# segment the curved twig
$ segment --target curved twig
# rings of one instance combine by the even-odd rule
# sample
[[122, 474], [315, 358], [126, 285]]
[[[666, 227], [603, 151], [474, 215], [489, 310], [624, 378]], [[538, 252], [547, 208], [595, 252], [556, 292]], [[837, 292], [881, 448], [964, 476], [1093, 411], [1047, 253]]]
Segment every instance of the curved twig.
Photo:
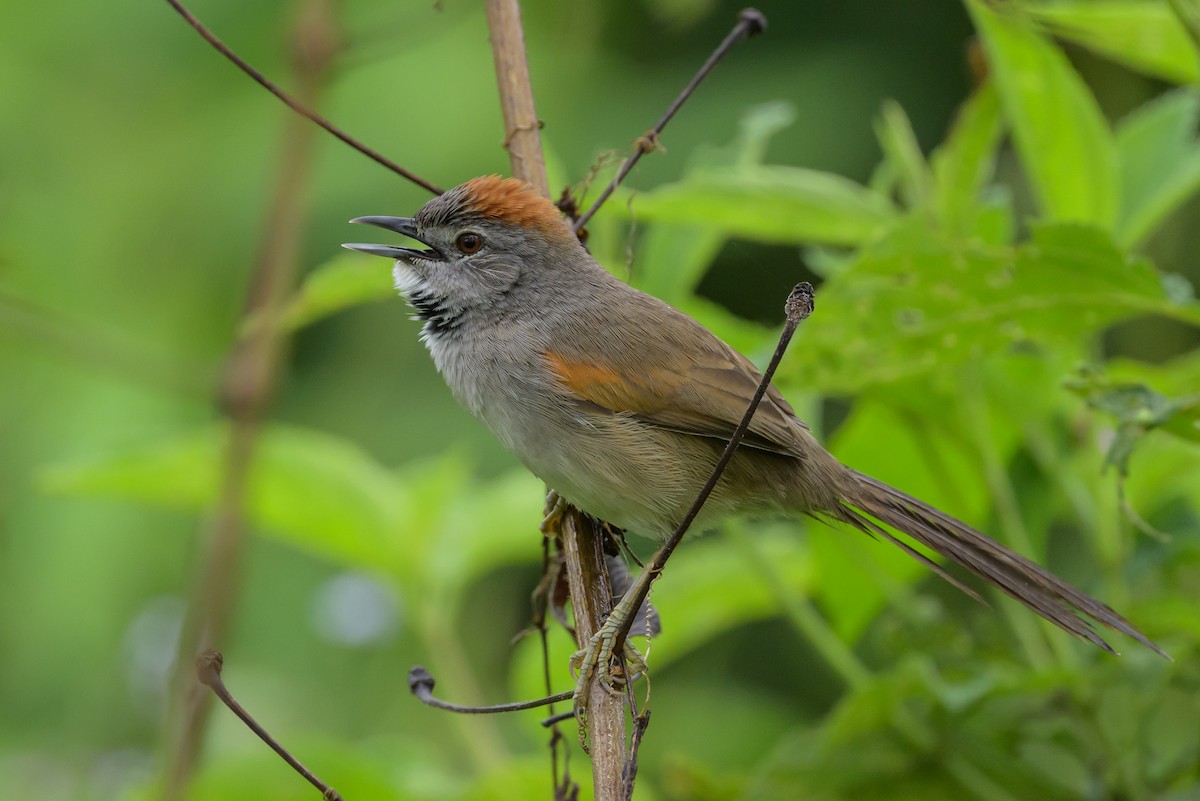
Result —
[[583, 228], [620, 184], [644, 154], [658, 148], [658, 136], [707, 75], [732, 47], [743, 39], [765, 31], [767, 24], [766, 18], [758, 9], [748, 8], [740, 11], [738, 23], [713, 52], [669, 107], [652, 129], [637, 139], [634, 153], [623, 162], [616, 175], [589, 209], [572, 224], [576, 233]]
[[384, 167], [425, 189], [435, 195], [442, 194], [442, 189], [399, 165], [347, 134], [322, 116], [308, 108], [290, 96], [234, 52], [206, 27], [177, 0], [167, 0], [168, 4], [202, 37], [228, 60], [295, 112], [315, 123], [347, 145]]
[[410, 690], [422, 703], [441, 710], [463, 714], [495, 714], [519, 711], [536, 708], [567, 700], [573, 696], [573, 690], [529, 701], [483, 706], [470, 706], [457, 704], [436, 698], [432, 694], [436, 682], [433, 676], [422, 666], [413, 666], [408, 675], [408, 682]]

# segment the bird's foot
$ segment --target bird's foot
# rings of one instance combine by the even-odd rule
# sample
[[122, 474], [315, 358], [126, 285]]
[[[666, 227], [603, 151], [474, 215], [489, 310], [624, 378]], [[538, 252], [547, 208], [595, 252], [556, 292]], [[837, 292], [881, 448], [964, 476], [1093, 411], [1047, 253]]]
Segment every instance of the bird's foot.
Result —
[[608, 694], [620, 696], [624, 692], [627, 684], [643, 675], [647, 669], [646, 661], [641, 653], [628, 639], [624, 640], [622, 650], [623, 661], [615, 656], [615, 645], [622, 623], [620, 616], [613, 613], [590, 639], [586, 648], [575, 653], [571, 658], [571, 671], [577, 678], [573, 701], [577, 716], [582, 723], [586, 718], [588, 702], [593, 682], [597, 682]]
[[538, 529], [545, 535], [550, 535], [555, 533], [569, 504], [555, 491], [551, 488], [546, 496], [544, 517]]

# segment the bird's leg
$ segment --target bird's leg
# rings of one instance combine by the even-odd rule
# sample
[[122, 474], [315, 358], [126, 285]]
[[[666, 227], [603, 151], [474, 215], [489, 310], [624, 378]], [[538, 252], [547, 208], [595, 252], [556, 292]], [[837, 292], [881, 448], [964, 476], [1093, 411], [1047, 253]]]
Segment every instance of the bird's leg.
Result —
[[542, 533], [548, 535], [555, 533], [562, 518], [569, 505], [555, 490], [549, 489], [546, 496], [544, 510], [544, 516], [539, 528]]
[[[598, 681], [609, 693], [620, 694], [626, 682], [634, 680], [648, 669], [644, 657], [629, 641], [627, 635], [630, 620], [637, 614], [639, 604], [634, 600], [644, 597], [644, 591], [654, 579], [656, 571], [647, 568], [641, 572], [633, 584], [591, 638], [584, 649], [575, 653], [571, 659], [571, 670], [578, 676], [573, 700], [578, 714], [586, 713], [588, 695], [593, 681]], [[614, 676], [613, 665], [615, 648], [619, 637], [622, 641], [625, 663], [625, 676]]]

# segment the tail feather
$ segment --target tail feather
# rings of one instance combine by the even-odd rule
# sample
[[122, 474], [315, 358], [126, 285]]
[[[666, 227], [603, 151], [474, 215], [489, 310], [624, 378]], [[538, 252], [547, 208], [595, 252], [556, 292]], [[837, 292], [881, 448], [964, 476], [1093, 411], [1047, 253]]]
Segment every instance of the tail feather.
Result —
[[903, 548], [906, 552], [933, 567], [938, 574], [974, 597], [980, 597], [918, 551], [859, 513], [863, 513], [906, 534], [922, 545], [942, 555], [996, 586], [1038, 614], [1067, 631], [1110, 652], [1116, 653], [1092, 628], [1092, 620], [1129, 636], [1168, 659], [1165, 652], [1116, 611], [1083, 593], [1037, 564], [948, 515], [867, 475], [848, 469], [849, 485], [842, 507], [830, 511], [835, 517], [873, 535], [881, 535]]

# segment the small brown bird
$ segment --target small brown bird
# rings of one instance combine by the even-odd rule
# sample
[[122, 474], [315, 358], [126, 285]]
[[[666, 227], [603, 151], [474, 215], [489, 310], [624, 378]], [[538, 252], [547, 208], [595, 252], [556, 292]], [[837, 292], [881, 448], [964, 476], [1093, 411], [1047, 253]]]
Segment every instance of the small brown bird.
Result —
[[[395, 283], [424, 323], [422, 338], [455, 397], [493, 432], [531, 471], [577, 507], [612, 524], [646, 536], [666, 538], [684, 516], [749, 404], [762, 376], [752, 363], [687, 315], [615, 278], [591, 257], [553, 204], [520, 181], [490, 176], [473, 179], [429, 201], [413, 218], [363, 217], [351, 220], [391, 230], [424, 244], [425, 249], [350, 243], [346, 247], [395, 260]], [[1068, 632], [1113, 651], [1090, 625], [1091, 620], [1124, 633], [1164, 656], [1164, 652], [1118, 613], [1033, 562], [923, 502], [840, 463], [820, 445], [779, 392], [771, 386], [755, 415], [744, 439], [696, 523], [702, 527], [734, 513], [783, 511], [834, 520], [888, 539], [950, 578], [917, 550], [874, 522], [884, 523], [988, 581]]]

